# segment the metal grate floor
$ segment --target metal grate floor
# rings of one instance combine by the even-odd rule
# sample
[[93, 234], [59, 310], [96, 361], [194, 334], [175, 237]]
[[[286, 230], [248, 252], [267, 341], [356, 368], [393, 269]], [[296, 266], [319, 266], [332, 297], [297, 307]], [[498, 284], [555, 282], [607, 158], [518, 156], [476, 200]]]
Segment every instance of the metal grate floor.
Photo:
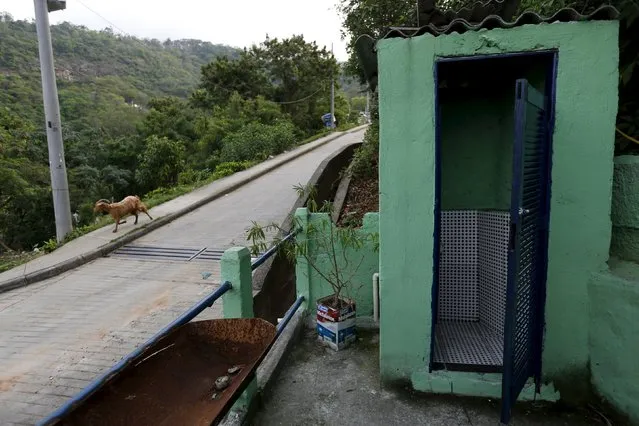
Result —
[[[120, 247], [108, 255], [120, 258], [140, 259], [162, 261], [176, 261], [180, 262], [203, 261], [220, 261], [225, 250], [204, 247], [204, 248], [168, 247], [150, 246], [144, 246], [131, 244]], [[255, 261], [257, 257], [251, 257], [251, 262]]]
[[436, 323], [435, 332], [436, 336], [434, 362], [446, 365], [461, 365], [469, 367], [486, 367], [503, 368], [503, 335], [481, 322], [445, 321]]

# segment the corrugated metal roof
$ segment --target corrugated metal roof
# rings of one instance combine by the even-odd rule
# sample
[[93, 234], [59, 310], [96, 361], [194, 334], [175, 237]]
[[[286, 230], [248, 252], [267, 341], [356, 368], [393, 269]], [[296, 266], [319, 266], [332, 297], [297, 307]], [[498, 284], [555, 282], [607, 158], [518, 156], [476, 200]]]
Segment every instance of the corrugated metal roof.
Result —
[[[571, 8], [563, 8], [550, 17], [543, 17], [533, 12], [525, 12], [514, 21], [510, 21], [513, 14], [513, 2], [501, 0], [491, 0], [487, 2], [477, 2], [471, 7], [462, 9], [456, 12], [436, 10], [433, 0], [421, 0], [420, 5], [419, 22], [428, 22], [428, 24], [417, 27], [390, 27], [380, 39], [401, 37], [408, 38], [429, 33], [434, 36], [439, 36], [454, 33], [462, 33], [470, 31], [487, 30], [499, 28], [505, 29], [532, 24], [605, 20], [615, 20], [619, 18], [619, 12], [613, 7], [609, 5], [604, 5], [588, 15], [584, 15]], [[377, 40], [367, 35], [362, 35], [354, 42], [354, 47], [367, 80], [373, 91], [377, 82], [377, 60], [375, 47]]]
[[[472, 8], [465, 8], [455, 13], [451, 12], [430, 14], [431, 19], [428, 24], [420, 27], [390, 27], [387, 33], [381, 38], [404, 37], [413, 37], [428, 33], [438, 36], [455, 32], [460, 33], [484, 29], [488, 30], [498, 28], [506, 29], [524, 25], [559, 22], [569, 22], [603, 20], [613, 20], [618, 19], [619, 13], [613, 6], [607, 5], [602, 6], [590, 14], [584, 15], [571, 8], [563, 8], [550, 17], [543, 17], [536, 13], [528, 11], [519, 16], [514, 22], [505, 21], [501, 16], [491, 13], [495, 9], [490, 7], [496, 2], [491, 2], [487, 4], [478, 3]], [[420, 15], [420, 22], [424, 15]]]

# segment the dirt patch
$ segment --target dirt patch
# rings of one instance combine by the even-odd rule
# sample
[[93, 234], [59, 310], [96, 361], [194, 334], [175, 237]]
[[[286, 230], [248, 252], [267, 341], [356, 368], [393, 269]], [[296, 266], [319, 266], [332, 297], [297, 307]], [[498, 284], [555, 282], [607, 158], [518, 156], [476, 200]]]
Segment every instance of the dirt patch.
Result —
[[365, 214], [369, 212], [379, 212], [379, 184], [378, 175], [370, 177], [355, 177], [351, 180], [344, 205], [338, 221], [338, 226], [361, 226]]
[[4, 378], [0, 378], [0, 392], [6, 392], [12, 389], [15, 384], [19, 379], [22, 376], [12, 376], [14, 377]]
[[134, 321], [138, 320], [151, 314], [158, 310], [165, 309], [169, 304], [171, 293], [171, 291], [167, 289], [153, 299], [150, 304], [146, 304], [139, 306], [134, 307], [131, 311], [131, 315], [127, 316], [122, 323], [123, 325], [127, 325]]

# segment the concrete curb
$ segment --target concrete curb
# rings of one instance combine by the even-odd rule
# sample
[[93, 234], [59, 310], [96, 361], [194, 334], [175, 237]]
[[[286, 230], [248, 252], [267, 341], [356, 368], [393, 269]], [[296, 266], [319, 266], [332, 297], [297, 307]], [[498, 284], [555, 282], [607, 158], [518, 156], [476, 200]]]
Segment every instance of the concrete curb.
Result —
[[86, 253], [51, 266], [0, 283], [0, 293], [22, 287], [50, 278], [102, 257], [126, 244], [147, 234], [198, 208], [211, 202], [290, 162], [343, 136], [364, 129], [366, 124], [328, 137], [321, 143], [300, 150], [296, 153], [277, 162], [237, 182], [219, 190], [212, 194], [199, 200], [184, 208], [175, 212], [155, 219], [139, 228]]
[[340, 182], [333, 203], [332, 221], [336, 224], [338, 223], [341, 213], [343, 207], [348, 194], [348, 191], [352, 177], [348, 173]]

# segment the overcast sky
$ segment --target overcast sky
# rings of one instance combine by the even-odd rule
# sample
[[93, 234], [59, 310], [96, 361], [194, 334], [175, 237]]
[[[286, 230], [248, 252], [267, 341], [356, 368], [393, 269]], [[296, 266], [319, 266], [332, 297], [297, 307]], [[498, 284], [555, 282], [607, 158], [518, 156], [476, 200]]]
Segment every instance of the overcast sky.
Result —
[[[336, 0], [123, 0], [67, 0], [67, 10], [50, 13], [51, 24], [67, 21], [93, 29], [102, 29], [110, 25], [115, 32], [123, 32], [140, 37], [155, 38], [160, 40], [190, 38], [242, 47], [263, 41], [267, 33], [271, 37], [283, 38], [302, 33], [307, 41], [315, 41], [321, 46], [329, 48], [333, 42], [336, 59], [343, 61], [347, 59], [345, 44], [340, 37], [341, 19], [336, 10]], [[8, 12], [16, 19], [30, 19], [34, 17], [34, 0], [0, 0], [0, 11]]]

